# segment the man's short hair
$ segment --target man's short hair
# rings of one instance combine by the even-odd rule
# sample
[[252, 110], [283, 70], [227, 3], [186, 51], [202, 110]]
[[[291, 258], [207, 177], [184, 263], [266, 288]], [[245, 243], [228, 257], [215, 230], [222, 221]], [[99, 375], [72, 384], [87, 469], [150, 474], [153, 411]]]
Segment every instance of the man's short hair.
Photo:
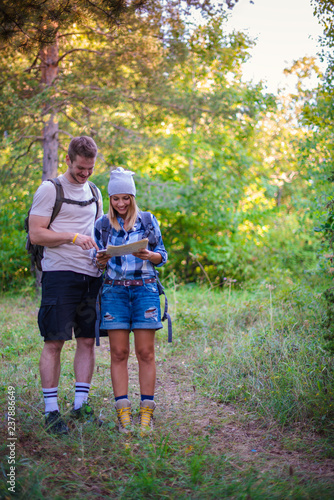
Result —
[[81, 156], [87, 158], [96, 158], [98, 150], [95, 141], [91, 138], [87, 136], [82, 136], [78, 137], [74, 137], [71, 141], [69, 145], [68, 151], [68, 155], [71, 161], [74, 162], [77, 156]]

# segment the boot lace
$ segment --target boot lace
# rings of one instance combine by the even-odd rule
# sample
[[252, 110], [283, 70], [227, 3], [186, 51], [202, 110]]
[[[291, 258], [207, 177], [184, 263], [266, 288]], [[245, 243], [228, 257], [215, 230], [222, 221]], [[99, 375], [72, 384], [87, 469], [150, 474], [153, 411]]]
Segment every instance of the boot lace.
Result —
[[116, 410], [118, 419], [122, 427], [125, 428], [129, 426], [131, 426], [132, 421], [131, 408], [132, 407], [125, 407]]
[[140, 425], [143, 427], [149, 427], [153, 418], [153, 413], [154, 409], [147, 407], [141, 407], [140, 410]]

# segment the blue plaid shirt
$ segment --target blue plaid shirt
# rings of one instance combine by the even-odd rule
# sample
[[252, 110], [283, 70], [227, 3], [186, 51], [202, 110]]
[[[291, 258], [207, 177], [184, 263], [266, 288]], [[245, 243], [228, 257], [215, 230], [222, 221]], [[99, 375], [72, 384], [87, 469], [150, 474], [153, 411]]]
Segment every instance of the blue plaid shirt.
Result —
[[[117, 257], [111, 257], [108, 262], [106, 271], [108, 279], [125, 279], [130, 280], [144, 278], [150, 278], [155, 277], [155, 272], [154, 267], [160, 267], [166, 263], [168, 256], [162, 240], [161, 233], [158, 222], [155, 216], [151, 214], [153, 226], [159, 239], [157, 246], [151, 250], [158, 253], [163, 257], [161, 263], [155, 266], [147, 260], [143, 260], [132, 255], [125, 255]], [[109, 235], [107, 244], [117, 246], [135, 242], [142, 239], [145, 229], [141, 221], [140, 213], [132, 230], [128, 231], [124, 230], [124, 222], [122, 218], [118, 217], [117, 219], [121, 227], [119, 232], [113, 227]], [[95, 222], [95, 240], [100, 250], [104, 248], [102, 238], [102, 216]]]

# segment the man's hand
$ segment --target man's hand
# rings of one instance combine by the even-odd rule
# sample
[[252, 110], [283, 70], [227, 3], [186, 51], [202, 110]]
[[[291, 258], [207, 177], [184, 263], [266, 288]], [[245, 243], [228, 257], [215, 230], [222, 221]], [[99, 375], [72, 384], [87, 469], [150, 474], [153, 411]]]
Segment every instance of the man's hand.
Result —
[[98, 247], [97, 245], [92, 237], [80, 234], [78, 234], [76, 238], [74, 234], [72, 241], [75, 237], [75, 240], [74, 244], [79, 246], [84, 250], [89, 250], [93, 248], [97, 249], [98, 251]]

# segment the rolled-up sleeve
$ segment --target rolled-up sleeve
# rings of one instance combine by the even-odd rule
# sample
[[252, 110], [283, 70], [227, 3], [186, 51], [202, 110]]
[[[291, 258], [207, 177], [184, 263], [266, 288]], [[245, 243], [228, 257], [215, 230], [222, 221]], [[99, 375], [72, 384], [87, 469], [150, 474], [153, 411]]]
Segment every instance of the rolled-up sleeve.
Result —
[[96, 220], [94, 230], [94, 238], [96, 243], [99, 248], [99, 249], [103, 249], [102, 232], [102, 217]]
[[152, 222], [156, 235], [158, 238], [158, 243], [154, 249], [153, 250], [153, 251], [158, 253], [162, 256], [162, 260], [163, 261], [154, 267], [160, 267], [164, 265], [167, 261], [168, 259], [168, 255], [163, 242], [161, 233], [159, 225], [157, 220], [155, 216], [152, 213]]

